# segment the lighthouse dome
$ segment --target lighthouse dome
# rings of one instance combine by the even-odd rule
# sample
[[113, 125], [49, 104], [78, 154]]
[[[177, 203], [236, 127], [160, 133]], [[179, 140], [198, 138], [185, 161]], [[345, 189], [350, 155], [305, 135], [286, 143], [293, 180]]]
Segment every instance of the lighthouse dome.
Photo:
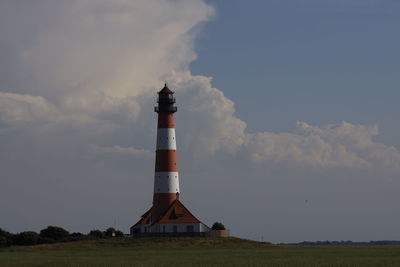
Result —
[[162, 94], [173, 94], [174, 92], [168, 88], [167, 84], [165, 83], [164, 87], [157, 93]]

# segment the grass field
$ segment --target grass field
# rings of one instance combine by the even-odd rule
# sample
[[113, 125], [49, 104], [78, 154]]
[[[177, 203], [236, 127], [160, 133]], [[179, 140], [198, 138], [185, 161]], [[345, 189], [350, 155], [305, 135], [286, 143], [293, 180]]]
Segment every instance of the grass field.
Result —
[[114, 239], [85, 241], [50, 245], [43, 245], [28, 247], [16, 247], [0, 249], [0, 266], [277, 266], [281, 267], [292, 266], [319, 266], [334, 267], [338, 266], [349, 267], [359, 267], [380, 266], [385, 267], [400, 266], [400, 246], [321, 246], [317, 247], [303, 246], [278, 246], [235, 238], [225, 238], [221, 239], [205, 238], [118, 238]]

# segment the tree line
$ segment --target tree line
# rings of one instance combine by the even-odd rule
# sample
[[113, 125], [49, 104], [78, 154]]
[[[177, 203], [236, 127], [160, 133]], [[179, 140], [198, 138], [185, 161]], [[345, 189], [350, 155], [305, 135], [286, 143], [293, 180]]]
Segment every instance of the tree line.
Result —
[[[33, 231], [26, 231], [14, 234], [6, 231], [0, 228], [0, 247], [17, 246], [21, 246], [43, 244], [50, 244], [55, 243], [76, 241], [92, 239], [97, 239], [113, 237], [120, 237], [124, 236], [123, 232], [115, 229], [111, 227], [104, 231], [98, 230], [92, 230], [88, 233], [84, 234], [77, 232], [70, 233], [66, 230], [61, 227], [55, 226], [47, 226], [47, 228], [43, 229], [38, 233]], [[215, 222], [212, 226], [212, 230], [225, 230], [225, 226], [219, 222]]]
[[122, 232], [111, 227], [104, 231], [96, 230], [92, 230], [88, 233], [84, 234], [77, 232], [70, 233], [66, 230], [60, 227], [56, 226], [48, 226], [47, 228], [43, 229], [38, 233], [33, 231], [26, 231], [14, 234], [6, 231], [0, 228], [0, 247], [32, 245], [64, 242], [77, 241], [89, 239], [98, 239], [112, 237], [117, 237], [124, 236], [123, 232]]

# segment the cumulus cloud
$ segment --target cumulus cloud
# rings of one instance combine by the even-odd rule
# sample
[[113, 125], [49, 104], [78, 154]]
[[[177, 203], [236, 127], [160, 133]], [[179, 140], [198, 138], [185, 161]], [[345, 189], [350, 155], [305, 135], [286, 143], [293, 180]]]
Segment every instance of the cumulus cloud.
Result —
[[[9, 1], [2, 3], [1, 15], [2, 25], [14, 24], [14, 31], [10, 32], [8, 27], [1, 28], [3, 46], [9, 48], [6, 52], [13, 68], [1, 67], [5, 78], [1, 88], [8, 87], [10, 92], [0, 92], [0, 119], [2, 123], [12, 125], [43, 121], [56, 122], [52, 129], [66, 124], [100, 133], [106, 128], [116, 136], [122, 134], [128, 137], [128, 129], [135, 138], [137, 145], [153, 146], [145, 132], [154, 132], [154, 115], [148, 115], [154, 103], [155, 89], [159, 87], [163, 80], [168, 80], [171, 88], [177, 91], [180, 111], [178, 127], [183, 124], [185, 130], [178, 132], [180, 145], [184, 151], [198, 157], [212, 155], [218, 152], [227, 152], [231, 156], [238, 156], [259, 164], [276, 164], [320, 168], [330, 167], [385, 168], [396, 171], [399, 161], [399, 150], [374, 142], [372, 138], [378, 134], [377, 126], [354, 125], [346, 122], [336, 126], [317, 127], [300, 121], [297, 126], [297, 133], [246, 133], [246, 123], [236, 117], [234, 103], [223, 95], [222, 91], [212, 86], [212, 78], [192, 75], [187, 66], [196, 56], [193, 47], [196, 26], [212, 17], [214, 10], [202, 1], [167, 1], [161, 0], [139, 1], [113, 1], [112, 5], [107, 1], [52, 1], [42, 0], [37, 3], [27, 3], [25, 7]], [[126, 139], [122, 143], [108, 135], [108, 147], [91, 147], [91, 151], [136, 153], [138, 151], [126, 149]], [[43, 12], [37, 6], [45, 6], [53, 12]], [[21, 47], [21, 37], [25, 41]], [[16, 13], [11, 10], [22, 10]], [[38, 25], [31, 29], [32, 24]]]
[[297, 127], [300, 133], [299, 134], [279, 133], [267, 133], [247, 134], [246, 148], [252, 160], [265, 163], [272, 162], [314, 167], [348, 167], [374, 169], [379, 169], [382, 171], [400, 172], [400, 153], [395, 147], [382, 144], [374, 141], [373, 137], [379, 134], [377, 125], [355, 125], [347, 122], [343, 122], [338, 125], [330, 125], [322, 127], [314, 126], [308, 124], [304, 122], [298, 122]]
[[[172, 70], [181, 71], [196, 57], [191, 46], [195, 35], [191, 32], [197, 24], [207, 20], [213, 13], [213, 9], [201, 1], [194, 0], [186, 1], [164, 1], [160, 0], [138, 1], [116, 0], [111, 5], [109, 1], [55, 1], [41, 0], [35, 3], [27, 1], [22, 5], [7, 1], [3, 2], [0, 15], [2, 42], [4, 58], [9, 59], [8, 65], [2, 66], [3, 83], [9, 86], [9, 90], [15, 93], [27, 93], [44, 97], [58, 106], [66, 112], [78, 112], [104, 116], [115, 114], [114, 118], [127, 116], [135, 119], [140, 111], [137, 97], [160, 85], [161, 77]], [[47, 11], [41, 8], [45, 6]]]
[[[353, 125], [344, 121], [339, 125], [330, 125], [326, 127], [322, 127], [312, 126], [304, 122], [297, 122], [298, 129], [301, 133], [297, 134], [289, 133], [260, 133], [247, 135], [246, 149], [254, 162], [265, 163], [272, 162], [284, 164], [292, 164], [300, 166], [319, 167], [343, 167], [370, 168], [374, 163], [370, 157], [374, 152], [377, 144], [372, 141], [372, 137], [376, 134], [377, 130], [376, 126]], [[381, 167], [385, 166], [386, 159], [381, 159]], [[388, 153], [392, 148], [383, 146]], [[394, 165], [391, 167], [395, 168], [398, 166]]]
[[179, 102], [182, 109], [186, 113], [178, 115], [180, 120], [178, 125], [184, 125], [184, 135], [180, 137], [180, 143], [194, 153], [207, 154], [212, 154], [220, 150], [225, 150], [231, 152], [235, 152], [240, 145], [244, 143], [246, 123], [234, 116], [234, 103], [229, 99], [224, 96], [223, 92], [216, 88], [213, 88], [211, 84], [211, 78], [202, 76], [193, 76], [187, 71], [180, 73], [175, 73], [170, 79], [170, 85], [175, 88], [179, 96]]

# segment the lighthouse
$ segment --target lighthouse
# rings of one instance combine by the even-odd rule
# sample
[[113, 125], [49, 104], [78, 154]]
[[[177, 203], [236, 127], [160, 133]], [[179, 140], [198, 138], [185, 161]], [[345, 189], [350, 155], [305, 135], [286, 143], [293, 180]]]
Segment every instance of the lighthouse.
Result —
[[143, 235], [147, 236], [156, 235], [180, 235], [201, 235], [211, 229], [195, 217], [183, 204], [180, 199], [179, 175], [174, 115], [177, 111], [176, 102], [173, 91], [166, 85], [158, 92], [158, 104], [153, 110], [158, 114], [157, 127], [155, 165], [154, 182], [153, 201], [152, 206], [147, 212], [143, 214], [140, 220], [130, 228], [131, 235], [135, 235], [139, 236]]

